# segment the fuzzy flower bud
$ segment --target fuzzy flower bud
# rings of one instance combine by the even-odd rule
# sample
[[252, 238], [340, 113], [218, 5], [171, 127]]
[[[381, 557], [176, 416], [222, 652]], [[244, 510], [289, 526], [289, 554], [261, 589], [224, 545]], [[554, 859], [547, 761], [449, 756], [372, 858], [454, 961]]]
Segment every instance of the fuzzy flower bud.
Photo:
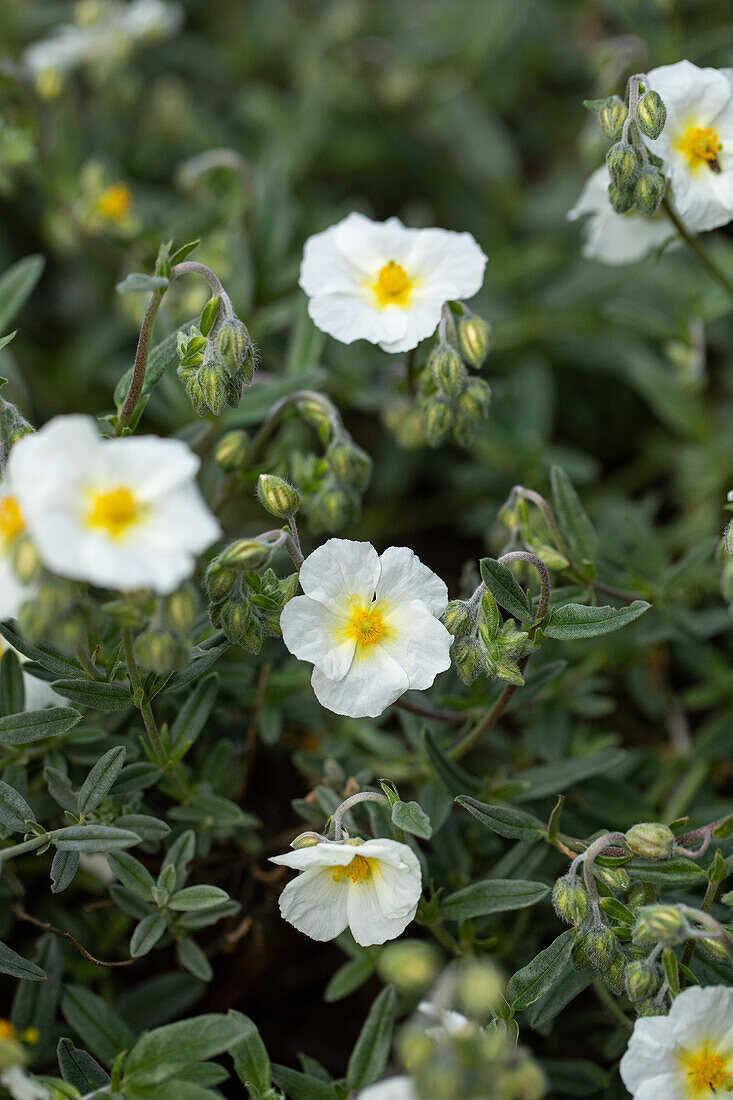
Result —
[[657, 91], [649, 89], [640, 99], [636, 108], [635, 121], [642, 133], [652, 139], [658, 138], [662, 131], [666, 122], [667, 114], [665, 104]]
[[463, 633], [469, 625], [471, 618], [466, 601], [455, 600], [448, 603], [441, 620], [451, 634], [457, 636]]
[[184, 634], [191, 630], [196, 617], [197, 607], [197, 601], [195, 591], [191, 586], [186, 586], [172, 594], [165, 600], [164, 607], [165, 621], [175, 630]]
[[625, 985], [628, 996], [633, 1003], [637, 1003], [646, 1000], [654, 995], [661, 985], [661, 976], [657, 968], [649, 964], [647, 960], [632, 960], [625, 965]]
[[625, 842], [632, 854], [646, 859], [668, 859], [673, 851], [675, 837], [671, 830], [665, 825], [656, 823], [640, 823], [628, 830], [625, 835]]
[[617, 142], [608, 152], [606, 160], [612, 179], [620, 189], [627, 189], [633, 185], [639, 173], [639, 159], [636, 151], [629, 142]]
[[257, 490], [258, 499], [264, 508], [272, 515], [280, 519], [287, 519], [298, 511], [300, 504], [300, 497], [296, 488], [277, 475], [261, 474], [258, 479]]
[[223, 323], [216, 334], [216, 345], [226, 371], [231, 376], [239, 379], [246, 384], [251, 383], [254, 373], [256, 358], [255, 349], [246, 327], [237, 317], [232, 317]]
[[626, 105], [618, 96], [613, 96], [600, 110], [598, 116], [599, 124], [605, 136], [616, 142], [621, 136], [628, 112]]
[[173, 632], [162, 628], [150, 627], [136, 638], [134, 644], [135, 657], [141, 666], [151, 669], [160, 674], [182, 667], [188, 657], [188, 646], [181, 641]]
[[604, 973], [609, 968], [618, 951], [618, 942], [611, 928], [599, 922], [595, 922], [584, 935], [583, 942], [586, 954], [592, 966]]
[[434, 380], [440, 390], [449, 397], [454, 398], [458, 397], [463, 390], [467, 379], [467, 373], [460, 355], [447, 344], [441, 344], [432, 351], [428, 362], [428, 366]]
[[458, 338], [461, 351], [465, 360], [475, 369], [480, 369], [483, 365], [489, 352], [491, 327], [484, 319], [473, 313], [467, 313], [462, 316], [458, 323]]
[[227, 546], [218, 557], [218, 563], [226, 570], [256, 570], [266, 565], [270, 559], [271, 551], [264, 543], [256, 539], [249, 539], [245, 538], [236, 541]]
[[393, 984], [402, 994], [419, 994], [426, 991], [434, 981], [440, 965], [440, 955], [432, 945], [423, 941], [411, 939], [405, 939], [386, 944], [379, 953], [377, 960], [378, 973], [384, 982]]
[[641, 169], [634, 184], [633, 194], [635, 206], [646, 216], [650, 217], [655, 213], [662, 201], [666, 190], [666, 179], [663, 172], [652, 165]]
[[428, 402], [423, 412], [423, 421], [427, 442], [432, 447], [436, 447], [442, 443], [453, 426], [454, 416], [450, 403], [444, 399], [437, 398]]
[[465, 388], [457, 402], [459, 411], [472, 420], [478, 420], [486, 417], [489, 410], [491, 398], [491, 388], [483, 379], [474, 377]]
[[640, 909], [632, 931], [632, 939], [635, 944], [651, 944], [662, 943], [670, 946], [682, 942], [688, 937], [689, 927], [684, 915], [673, 905], [651, 905]]
[[634, 197], [633, 190], [626, 188], [619, 188], [612, 180], [608, 187], [608, 194], [611, 205], [616, 213], [622, 214], [631, 209], [634, 204]]
[[624, 955], [619, 951], [611, 961], [603, 976], [603, 980], [607, 987], [617, 996], [621, 996], [625, 990], [625, 969], [626, 963]]
[[333, 439], [326, 449], [325, 457], [338, 481], [344, 485], [351, 486], [361, 490], [365, 489], [368, 484], [371, 473], [372, 463], [368, 455], [349, 438], [344, 434]]
[[215, 460], [221, 469], [226, 473], [232, 473], [243, 467], [248, 458], [250, 443], [248, 434], [242, 430], [232, 430], [221, 437], [216, 446], [214, 453]]
[[588, 907], [588, 901], [585, 889], [577, 875], [568, 873], [557, 880], [554, 884], [552, 898], [555, 910], [559, 918], [576, 927], [582, 925], [586, 918]]
[[230, 592], [237, 581], [237, 572], [231, 568], [224, 568], [221, 563], [220, 558], [216, 557], [211, 562], [207, 570], [205, 579], [206, 589], [211, 600], [218, 601], [224, 599]]

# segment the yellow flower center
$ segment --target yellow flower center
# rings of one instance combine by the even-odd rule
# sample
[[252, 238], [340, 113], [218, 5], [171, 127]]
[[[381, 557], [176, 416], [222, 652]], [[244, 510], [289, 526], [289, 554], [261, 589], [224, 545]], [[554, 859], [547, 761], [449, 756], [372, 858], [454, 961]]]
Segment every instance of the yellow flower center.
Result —
[[127, 487], [121, 486], [113, 489], [93, 493], [86, 521], [88, 527], [99, 530], [116, 539], [121, 538], [140, 518], [141, 508], [134, 495]]
[[124, 184], [118, 183], [109, 186], [100, 194], [96, 201], [96, 211], [104, 218], [114, 222], [122, 221], [129, 216], [132, 206], [132, 195], [130, 191]]
[[391, 260], [381, 268], [372, 287], [379, 305], [383, 308], [390, 305], [406, 306], [413, 284], [404, 268], [399, 264]]
[[373, 607], [367, 606], [357, 606], [352, 609], [351, 615], [345, 630], [346, 637], [356, 642], [357, 646], [370, 647], [379, 642], [387, 634], [387, 629], [380, 611]]
[[0, 498], [0, 535], [8, 542], [24, 531], [25, 523], [17, 499], [13, 496], [8, 495]]
[[0, 1018], [0, 1040], [4, 1040], [13, 1039], [15, 1036], [15, 1029], [8, 1019]]
[[335, 882], [339, 883], [346, 879], [357, 885], [361, 885], [371, 873], [371, 868], [369, 860], [364, 857], [356, 855], [348, 865], [340, 865], [334, 868], [332, 873], [332, 877]]
[[686, 1055], [683, 1059], [688, 1082], [688, 1096], [693, 1097], [703, 1097], [708, 1096], [711, 1089], [715, 1090], [728, 1083], [730, 1076], [728, 1068], [730, 1060], [711, 1050], [707, 1047], [703, 1047], [696, 1054]]
[[676, 144], [677, 148], [688, 160], [691, 169], [695, 170], [706, 165], [711, 170], [719, 173], [721, 169], [718, 159], [718, 153], [723, 147], [715, 130], [711, 127], [703, 128], [696, 126], [689, 126], [678, 140]]

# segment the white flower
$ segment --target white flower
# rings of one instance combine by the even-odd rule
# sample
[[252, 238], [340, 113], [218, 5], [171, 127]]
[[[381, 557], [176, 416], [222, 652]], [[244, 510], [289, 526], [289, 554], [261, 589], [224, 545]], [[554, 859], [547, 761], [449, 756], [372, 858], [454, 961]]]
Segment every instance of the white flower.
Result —
[[300, 569], [300, 583], [305, 594], [288, 601], [280, 616], [285, 645], [298, 658], [315, 664], [311, 682], [317, 698], [326, 709], [353, 717], [375, 717], [409, 689], [424, 690], [432, 684], [437, 674], [449, 668], [452, 638], [438, 618], [447, 605], [447, 589], [444, 583], [406, 547], [391, 547], [380, 556], [371, 544], [331, 538], [307, 558]]
[[733, 1085], [733, 988], [720, 986], [690, 987], [677, 996], [673, 1002], [668, 1016], [652, 1016], [638, 1019], [620, 1066], [621, 1078], [635, 1100], [708, 1100], [727, 1095], [726, 1089]]
[[372, 839], [364, 842], [322, 842], [271, 858], [272, 862], [303, 872], [286, 886], [280, 897], [280, 912], [284, 919], [314, 940], [324, 941], [333, 939], [349, 927], [356, 942], [363, 946], [383, 943], [399, 936], [413, 919], [422, 890], [421, 868], [416, 856], [407, 845], [388, 839]]
[[299, 284], [309, 298], [308, 311], [316, 326], [346, 344], [363, 338], [389, 352], [407, 351], [432, 334], [440, 320], [442, 305], [448, 300], [470, 298], [480, 289], [487, 258], [471, 235], [436, 228], [424, 229], [407, 228], [394, 216], [382, 224], [354, 212], [342, 221], [306, 241]]
[[700, 68], [684, 60], [674, 64], [660, 67], [648, 73], [650, 87], [661, 95], [667, 110], [667, 120], [659, 138], [646, 141], [650, 149], [663, 160], [671, 185], [675, 207], [686, 227], [692, 231], [703, 231], [727, 224], [733, 217], [733, 69]]
[[49, 1091], [44, 1085], [28, 1076], [24, 1069], [17, 1065], [0, 1071], [0, 1084], [6, 1088], [14, 1100], [51, 1100]]
[[152, 436], [102, 440], [91, 417], [64, 416], [55, 418], [36, 433], [24, 437], [11, 449], [8, 470], [22, 515], [43, 563], [54, 573], [121, 591], [149, 588], [162, 595], [173, 591], [194, 570], [195, 558], [219, 537], [219, 527], [200, 495], [194, 480], [200, 461], [184, 442]]
[[370, 1086], [358, 1094], [358, 1100], [419, 1100], [409, 1077], [400, 1075], [390, 1078]]
[[22, 605], [32, 594], [33, 590], [18, 579], [12, 561], [12, 553], [15, 540], [26, 531], [26, 524], [9, 475], [7, 471], [0, 483], [0, 620], [16, 617]]
[[675, 236], [676, 229], [662, 210], [649, 219], [634, 208], [623, 214], [619, 214], [613, 209], [608, 196], [610, 173], [604, 164], [589, 177], [577, 202], [567, 216], [569, 220], [575, 220], [586, 215], [590, 215], [585, 227], [585, 240], [582, 253], [585, 258], [614, 266], [637, 262]]

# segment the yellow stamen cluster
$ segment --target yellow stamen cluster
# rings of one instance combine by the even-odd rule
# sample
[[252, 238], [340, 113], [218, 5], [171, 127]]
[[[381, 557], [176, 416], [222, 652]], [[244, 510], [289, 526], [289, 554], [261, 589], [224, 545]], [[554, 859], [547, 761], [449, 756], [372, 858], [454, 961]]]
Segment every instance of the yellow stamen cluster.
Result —
[[4, 540], [9, 541], [24, 531], [25, 524], [17, 499], [15, 497], [9, 495], [0, 498], [0, 534]]
[[345, 631], [346, 636], [356, 642], [358, 646], [371, 647], [382, 639], [387, 631], [382, 615], [379, 611], [371, 607], [363, 606], [357, 606], [353, 610]]
[[369, 860], [357, 854], [348, 865], [340, 865], [334, 868], [332, 873], [332, 877], [335, 882], [340, 883], [346, 878], [356, 885], [361, 885], [371, 873], [371, 868]]
[[717, 133], [713, 127], [704, 128], [696, 126], [689, 126], [677, 143], [678, 150], [687, 157], [691, 168], [695, 169], [705, 165], [713, 171], [720, 171], [718, 160], [718, 154], [723, 148]]
[[389, 305], [407, 306], [410, 292], [413, 285], [403, 267], [394, 261], [390, 261], [381, 268], [373, 284], [373, 288], [378, 304], [383, 308]]
[[91, 504], [86, 518], [87, 526], [102, 531], [113, 538], [121, 538], [140, 517], [141, 509], [133, 493], [125, 485], [108, 490], [97, 492], [92, 495]]
[[715, 1090], [730, 1083], [729, 1064], [730, 1060], [711, 1050], [707, 1047], [703, 1047], [696, 1053], [685, 1057], [684, 1062], [688, 1083], [690, 1097], [703, 1097], [708, 1096], [711, 1089]]
[[106, 188], [99, 196], [96, 201], [95, 206], [97, 213], [107, 220], [114, 222], [124, 221], [130, 215], [132, 207], [132, 195], [129, 189], [123, 183], [115, 183]]

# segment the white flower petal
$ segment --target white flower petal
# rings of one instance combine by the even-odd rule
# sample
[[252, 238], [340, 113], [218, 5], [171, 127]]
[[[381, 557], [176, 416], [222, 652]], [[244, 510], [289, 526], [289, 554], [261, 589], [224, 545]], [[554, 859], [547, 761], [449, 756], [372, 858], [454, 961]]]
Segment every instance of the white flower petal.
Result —
[[16, 575], [9, 557], [4, 554], [0, 554], [0, 620], [11, 618], [16, 618], [23, 603], [30, 599], [33, 593], [33, 589], [23, 584]]
[[409, 1077], [400, 1075], [370, 1086], [358, 1094], [358, 1100], [419, 1100]]
[[339, 935], [347, 927], [347, 902], [349, 891], [345, 883], [334, 881], [332, 871], [318, 867], [310, 867], [286, 885], [279, 899], [279, 906], [282, 917], [300, 931], [317, 941], [328, 941]]
[[667, 1019], [671, 1034], [676, 1042], [681, 1045], [694, 1046], [698, 1040], [726, 1043], [730, 1040], [730, 1052], [733, 1056], [733, 988], [721, 986], [692, 986], [679, 995], [673, 1002]]
[[329, 679], [319, 668], [314, 668], [311, 681], [314, 692], [321, 705], [335, 713], [355, 718], [366, 717], [377, 717], [409, 688], [409, 677], [380, 643], [355, 653], [350, 669], [340, 681]]
[[103, 452], [111, 486], [122, 482], [131, 486], [139, 486], [142, 500], [154, 500], [186, 485], [194, 479], [200, 467], [200, 459], [183, 441], [174, 439], [163, 439], [157, 436], [151, 435], [106, 440]]
[[585, 258], [615, 266], [638, 262], [676, 235], [676, 230], [663, 211], [649, 219], [634, 209], [623, 215], [616, 213], [611, 206], [608, 196], [609, 174], [605, 164], [589, 177], [577, 202], [567, 216], [570, 221], [591, 214], [585, 228], [585, 241], [582, 253]]
[[419, 600], [436, 616], [441, 615], [448, 604], [448, 591], [445, 582], [424, 564], [412, 550], [407, 547], [390, 547], [380, 555], [380, 575], [376, 590], [376, 600], [386, 597], [395, 602]]
[[343, 611], [344, 599], [357, 598], [367, 603], [371, 601], [380, 575], [379, 555], [371, 544], [335, 538], [331, 538], [307, 557], [300, 570], [300, 583], [304, 593], [309, 597], [338, 612]]
[[349, 865], [356, 855], [360, 854], [364, 846], [352, 845], [324, 841], [316, 844], [294, 850], [275, 857], [269, 857], [271, 862], [298, 870], [304, 870], [312, 866], [325, 867], [333, 867]]
[[651, 1016], [638, 1019], [619, 1068], [623, 1083], [633, 1095], [645, 1080], [655, 1077], [666, 1070], [666, 1062], [671, 1058], [672, 1042], [668, 1018], [661, 1016]]
[[667, 112], [667, 120], [659, 138], [648, 142], [654, 153], [660, 147], [659, 142], [673, 140], [678, 126], [687, 124], [688, 120], [698, 126], [708, 127], [731, 99], [731, 85], [725, 73], [711, 67], [700, 68], [687, 60], [683, 60], [676, 63], [655, 68], [648, 73], [650, 87], [658, 92], [664, 101]]
[[281, 613], [280, 622], [284, 642], [289, 651], [300, 660], [308, 661], [320, 668], [329, 679], [340, 680], [347, 672], [354, 655], [355, 641], [345, 636], [343, 630], [346, 620], [309, 596], [299, 596], [290, 600]]
[[383, 910], [377, 892], [372, 883], [367, 879], [364, 883], [349, 885], [346, 909], [349, 927], [356, 942], [362, 946], [381, 944], [400, 935], [411, 921], [416, 910], [417, 902], [410, 912], [396, 916]]
[[409, 322], [406, 312], [393, 306], [378, 310], [372, 306], [364, 293], [346, 292], [331, 292], [309, 299], [308, 313], [316, 326], [342, 343], [349, 344], [360, 339], [379, 344], [394, 342], [400, 343], [405, 340]]
[[382, 912], [392, 917], [413, 916], [422, 891], [422, 875], [418, 859], [407, 845], [384, 841], [393, 845], [395, 850], [389, 853], [389, 858], [374, 858], [367, 847], [369, 842], [359, 848], [360, 855], [371, 860], [372, 872], [372, 880]]
[[418, 272], [424, 288], [433, 296], [439, 294], [443, 302], [449, 299], [468, 299], [477, 293], [483, 282], [487, 258], [471, 234], [466, 232], [461, 233], [437, 228], [416, 230], [409, 252], [404, 258], [408, 270]]
[[410, 690], [424, 690], [431, 686], [438, 674], [447, 670], [451, 665], [450, 650], [453, 638], [443, 624], [429, 612], [423, 603], [417, 600], [410, 603], [398, 605], [384, 620], [390, 631], [382, 646], [407, 674]]

